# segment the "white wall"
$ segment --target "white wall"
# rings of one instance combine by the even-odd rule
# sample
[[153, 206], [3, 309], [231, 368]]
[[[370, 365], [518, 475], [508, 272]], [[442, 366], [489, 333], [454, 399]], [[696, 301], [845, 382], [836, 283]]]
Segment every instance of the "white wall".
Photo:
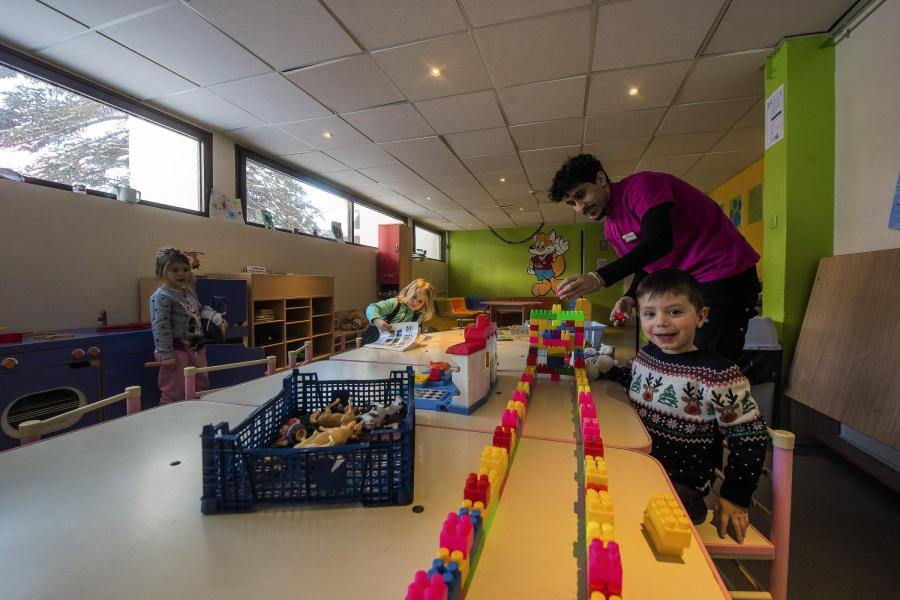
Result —
[[[900, 167], [900, 34], [900, 0], [887, 0], [836, 46], [835, 100], [836, 104], [835, 143], [835, 223], [834, 254], [839, 255], [900, 247], [900, 231], [887, 228], [889, 213]], [[876, 441], [846, 426], [842, 426], [842, 437], [897, 469], [900, 464], [900, 452]]]
[[[26, 184], [0, 181], [0, 249], [3, 259], [0, 269], [0, 323], [13, 331], [96, 326], [96, 315], [105, 308], [113, 325], [139, 320], [138, 279], [154, 276], [154, 259], [157, 248], [166, 245], [205, 251], [207, 273], [240, 271], [248, 264], [264, 265], [271, 271], [335, 276], [335, 310], [364, 307], [376, 297], [376, 249], [332, 242], [156, 208]], [[227, 159], [228, 145], [220, 140], [214, 147], [214, 186], [228, 194], [234, 194], [234, 161]]]
[[887, 0], [836, 46], [835, 100], [836, 104], [835, 143], [835, 228], [834, 251], [836, 255], [900, 247], [900, 231], [887, 228], [889, 212], [900, 168], [900, 33], [900, 0]]

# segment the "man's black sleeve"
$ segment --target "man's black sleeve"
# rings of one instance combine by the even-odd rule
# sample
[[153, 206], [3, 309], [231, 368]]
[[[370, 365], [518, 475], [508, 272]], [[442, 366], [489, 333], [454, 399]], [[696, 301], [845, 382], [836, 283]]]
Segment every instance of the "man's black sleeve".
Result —
[[607, 287], [642, 269], [651, 263], [671, 252], [673, 245], [673, 236], [670, 212], [674, 203], [668, 202], [650, 208], [644, 215], [641, 221], [641, 240], [632, 250], [617, 260], [597, 270]]

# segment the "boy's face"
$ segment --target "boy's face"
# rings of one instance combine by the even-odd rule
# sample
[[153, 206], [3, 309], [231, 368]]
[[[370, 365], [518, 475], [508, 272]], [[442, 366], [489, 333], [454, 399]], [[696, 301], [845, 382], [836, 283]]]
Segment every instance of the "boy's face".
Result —
[[686, 295], [667, 293], [653, 296], [644, 295], [638, 298], [639, 316], [642, 330], [649, 340], [659, 347], [666, 354], [678, 354], [695, 350], [694, 341], [696, 329], [701, 326], [709, 311], [704, 307], [699, 313]]
[[426, 294], [421, 288], [417, 288], [414, 293], [407, 296], [406, 301], [407, 306], [414, 311], [418, 311], [424, 306], [426, 299]]
[[563, 195], [561, 200], [572, 207], [576, 212], [594, 220], [598, 220], [605, 216], [610, 200], [610, 190], [608, 181], [604, 172], [598, 171], [595, 182], [587, 182], [578, 184]]

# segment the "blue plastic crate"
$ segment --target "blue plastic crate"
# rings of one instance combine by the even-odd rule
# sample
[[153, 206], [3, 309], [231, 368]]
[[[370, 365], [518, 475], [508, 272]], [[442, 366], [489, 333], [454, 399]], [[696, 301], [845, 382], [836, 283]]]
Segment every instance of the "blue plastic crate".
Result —
[[[317, 374], [294, 371], [284, 380], [281, 392], [256, 409], [232, 430], [226, 422], [204, 426], [202, 433], [203, 495], [201, 499], [201, 511], [206, 514], [252, 510], [255, 504], [310, 504], [360, 502], [364, 505], [406, 505], [413, 501], [415, 422], [414, 375], [411, 366], [404, 371], [392, 371], [387, 380], [319, 381]], [[324, 409], [331, 401], [333, 391], [348, 390], [356, 408], [365, 413], [377, 402], [392, 402], [398, 395], [404, 399], [404, 407], [398, 427], [371, 431], [369, 441], [328, 448], [271, 448], [283, 423], [296, 414], [307, 414]]]

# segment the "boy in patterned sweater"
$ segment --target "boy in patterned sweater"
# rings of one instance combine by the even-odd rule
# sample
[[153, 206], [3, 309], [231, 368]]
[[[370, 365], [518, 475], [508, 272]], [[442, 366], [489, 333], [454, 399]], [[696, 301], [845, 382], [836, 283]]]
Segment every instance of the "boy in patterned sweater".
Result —
[[749, 523], [748, 508], [762, 469], [768, 438], [766, 425], [750, 392], [750, 383], [734, 363], [708, 350], [700, 350], [693, 344], [696, 329], [702, 327], [708, 311], [703, 302], [702, 287], [689, 273], [675, 269], [663, 269], [652, 273], [640, 282], [636, 295], [641, 328], [650, 343], [640, 350], [633, 363], [629, 399], [652, 436], [652, 455], [663, 464], [693, 522], [698, 525], [706, 519], [707, 510], [704, 498], [709, 492], [715, 468], [721, 466], [723, 437], [728, 441], [729, 453], [724, 480], [713, 513], [720, 537], [724, 537], [730, 522], [737, 542], [742, 542]]

